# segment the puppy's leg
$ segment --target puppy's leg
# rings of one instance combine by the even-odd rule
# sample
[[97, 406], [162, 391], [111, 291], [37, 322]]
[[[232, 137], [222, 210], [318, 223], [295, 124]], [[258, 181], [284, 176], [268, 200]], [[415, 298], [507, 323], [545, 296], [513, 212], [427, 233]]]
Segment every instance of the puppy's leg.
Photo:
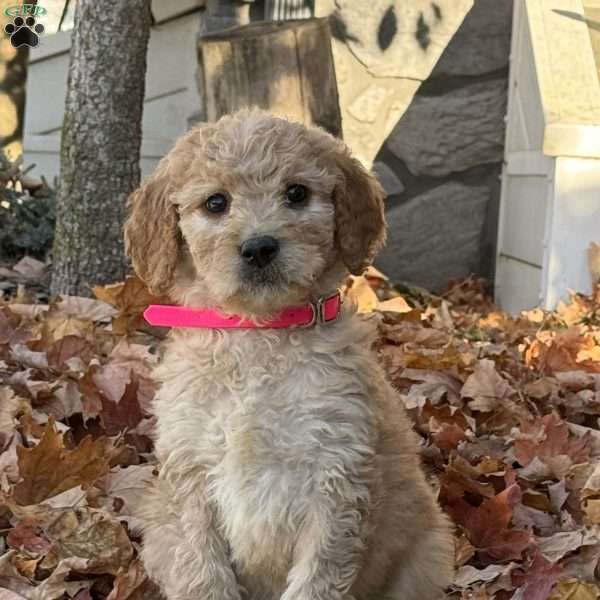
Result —
[[409, 549], [399, 558], [395, 574], [386, 589], [380, 600], [440, 600], [444, 597], [444, 590], [452, 583], [454, 564], [454, 542], [445, 518], [440, 515], [438, 527], [434, 525]]
[[306, 516], [295, 545], [293, 564], [288, 577], [288, 586], [280, 600], [352, 600], [349, 591], [356, 578], [360, 565], [360, 556], [364, 549], [364, 520], [369, 500], [367, 483], [358, 484], [345, 477], [330, 478], [323, 482], [316, 497], [309, 500]]
[[194, 490], [184, 498], [178, 496], [168, 483], [159, 479], [155, 483], [142, 517], [144, 521], [144, 537], [141, 557], [150, 576], [157, 582], [168, 600], [241, 600], [237, 582], [229, 561], [226, 544], [216, 530], [211, 509], [202, 498], [202, 491]]

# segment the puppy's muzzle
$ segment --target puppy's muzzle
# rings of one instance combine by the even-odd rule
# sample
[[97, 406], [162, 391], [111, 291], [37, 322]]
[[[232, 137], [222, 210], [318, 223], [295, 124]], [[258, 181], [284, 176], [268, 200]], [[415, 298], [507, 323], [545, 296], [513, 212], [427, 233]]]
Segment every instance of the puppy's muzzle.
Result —
[[269, 265], [277, 255], [279, 251], [279, 244], [277, 240], [270, 236], [258, 236], [249, 239], [242, 243], [240, 247], [240, 254], [245, 263], [256, 268], [261, 269]]

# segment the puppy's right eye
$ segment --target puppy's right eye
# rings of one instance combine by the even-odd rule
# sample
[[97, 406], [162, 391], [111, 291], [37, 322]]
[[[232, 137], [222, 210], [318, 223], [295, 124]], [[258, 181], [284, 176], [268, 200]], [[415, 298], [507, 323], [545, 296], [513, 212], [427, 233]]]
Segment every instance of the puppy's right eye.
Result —
[[225, 212], [227, 208], [228, 204], [227, 198], [224, 194], [219, 193], [211, 195], [205, 202], [204, 205], [207, 211], [216, 214]]

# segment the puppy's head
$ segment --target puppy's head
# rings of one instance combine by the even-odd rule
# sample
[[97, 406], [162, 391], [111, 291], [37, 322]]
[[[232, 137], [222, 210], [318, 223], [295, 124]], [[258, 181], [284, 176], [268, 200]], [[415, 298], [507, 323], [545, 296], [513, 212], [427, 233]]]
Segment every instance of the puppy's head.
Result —
[[344, 144], [323, 131], [252, 110], [225, 117], [214, 124], [204, 125], [189, 131], [160, 163], [155, 172], [130, 198], [130, 215], [125, 227], [126, 248], [136, 271], [152, 291], [191, 305], [218, 307], [222, 310], [256, 316], [272, 314], [287, 305], [303, 302], [313, 296], [331, 290], [348, 273], [359, 274], [366, 268], [384, 241], [383, 190], [374, 178], [352, 157]]

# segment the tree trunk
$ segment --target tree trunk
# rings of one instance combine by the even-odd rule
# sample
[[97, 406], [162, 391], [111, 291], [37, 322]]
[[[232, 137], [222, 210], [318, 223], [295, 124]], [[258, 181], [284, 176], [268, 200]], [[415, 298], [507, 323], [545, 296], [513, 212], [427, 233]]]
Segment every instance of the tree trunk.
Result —
[[71, 51], [68, 87], [61, 145], [61, 168], [57, 201], [57, 221], [53, 251], [53, 268], [51, 290], [53, 294], [91, 295], [91, 285], [109, 283], [123, 279], [126, 273], [122, 229], [125, 218], [127, 196], [138, 186], [140, 179], [141, 122], [144, 93], [147, 48], [151, 19], [149, 0], [79, 0], [76, 9]]
[[256, 23], [203, 36], [199, 41], [199, 58], [203, 80], [201, 85], [207, 119], [211, 121], [243, 107], [254, 106], [309, 124], [317, 124], [337, 136], [341, 136], [341, 121], [335, 72], [331, 48], [331, 36], [327, 19], [304, 19], [291, 21]]
[[4, 32], [5, 25], [12, 21], [14, 17], [3, 14], [6, 8], [21, 4], [12, 0], [0, 0], [0, 149], [11, 161], [15, 161], [22, 153], [22, 144], [26, 89], [27, 69], [29, 49], [26, 45], [15, 49], [11, 44], [9, 38]]

